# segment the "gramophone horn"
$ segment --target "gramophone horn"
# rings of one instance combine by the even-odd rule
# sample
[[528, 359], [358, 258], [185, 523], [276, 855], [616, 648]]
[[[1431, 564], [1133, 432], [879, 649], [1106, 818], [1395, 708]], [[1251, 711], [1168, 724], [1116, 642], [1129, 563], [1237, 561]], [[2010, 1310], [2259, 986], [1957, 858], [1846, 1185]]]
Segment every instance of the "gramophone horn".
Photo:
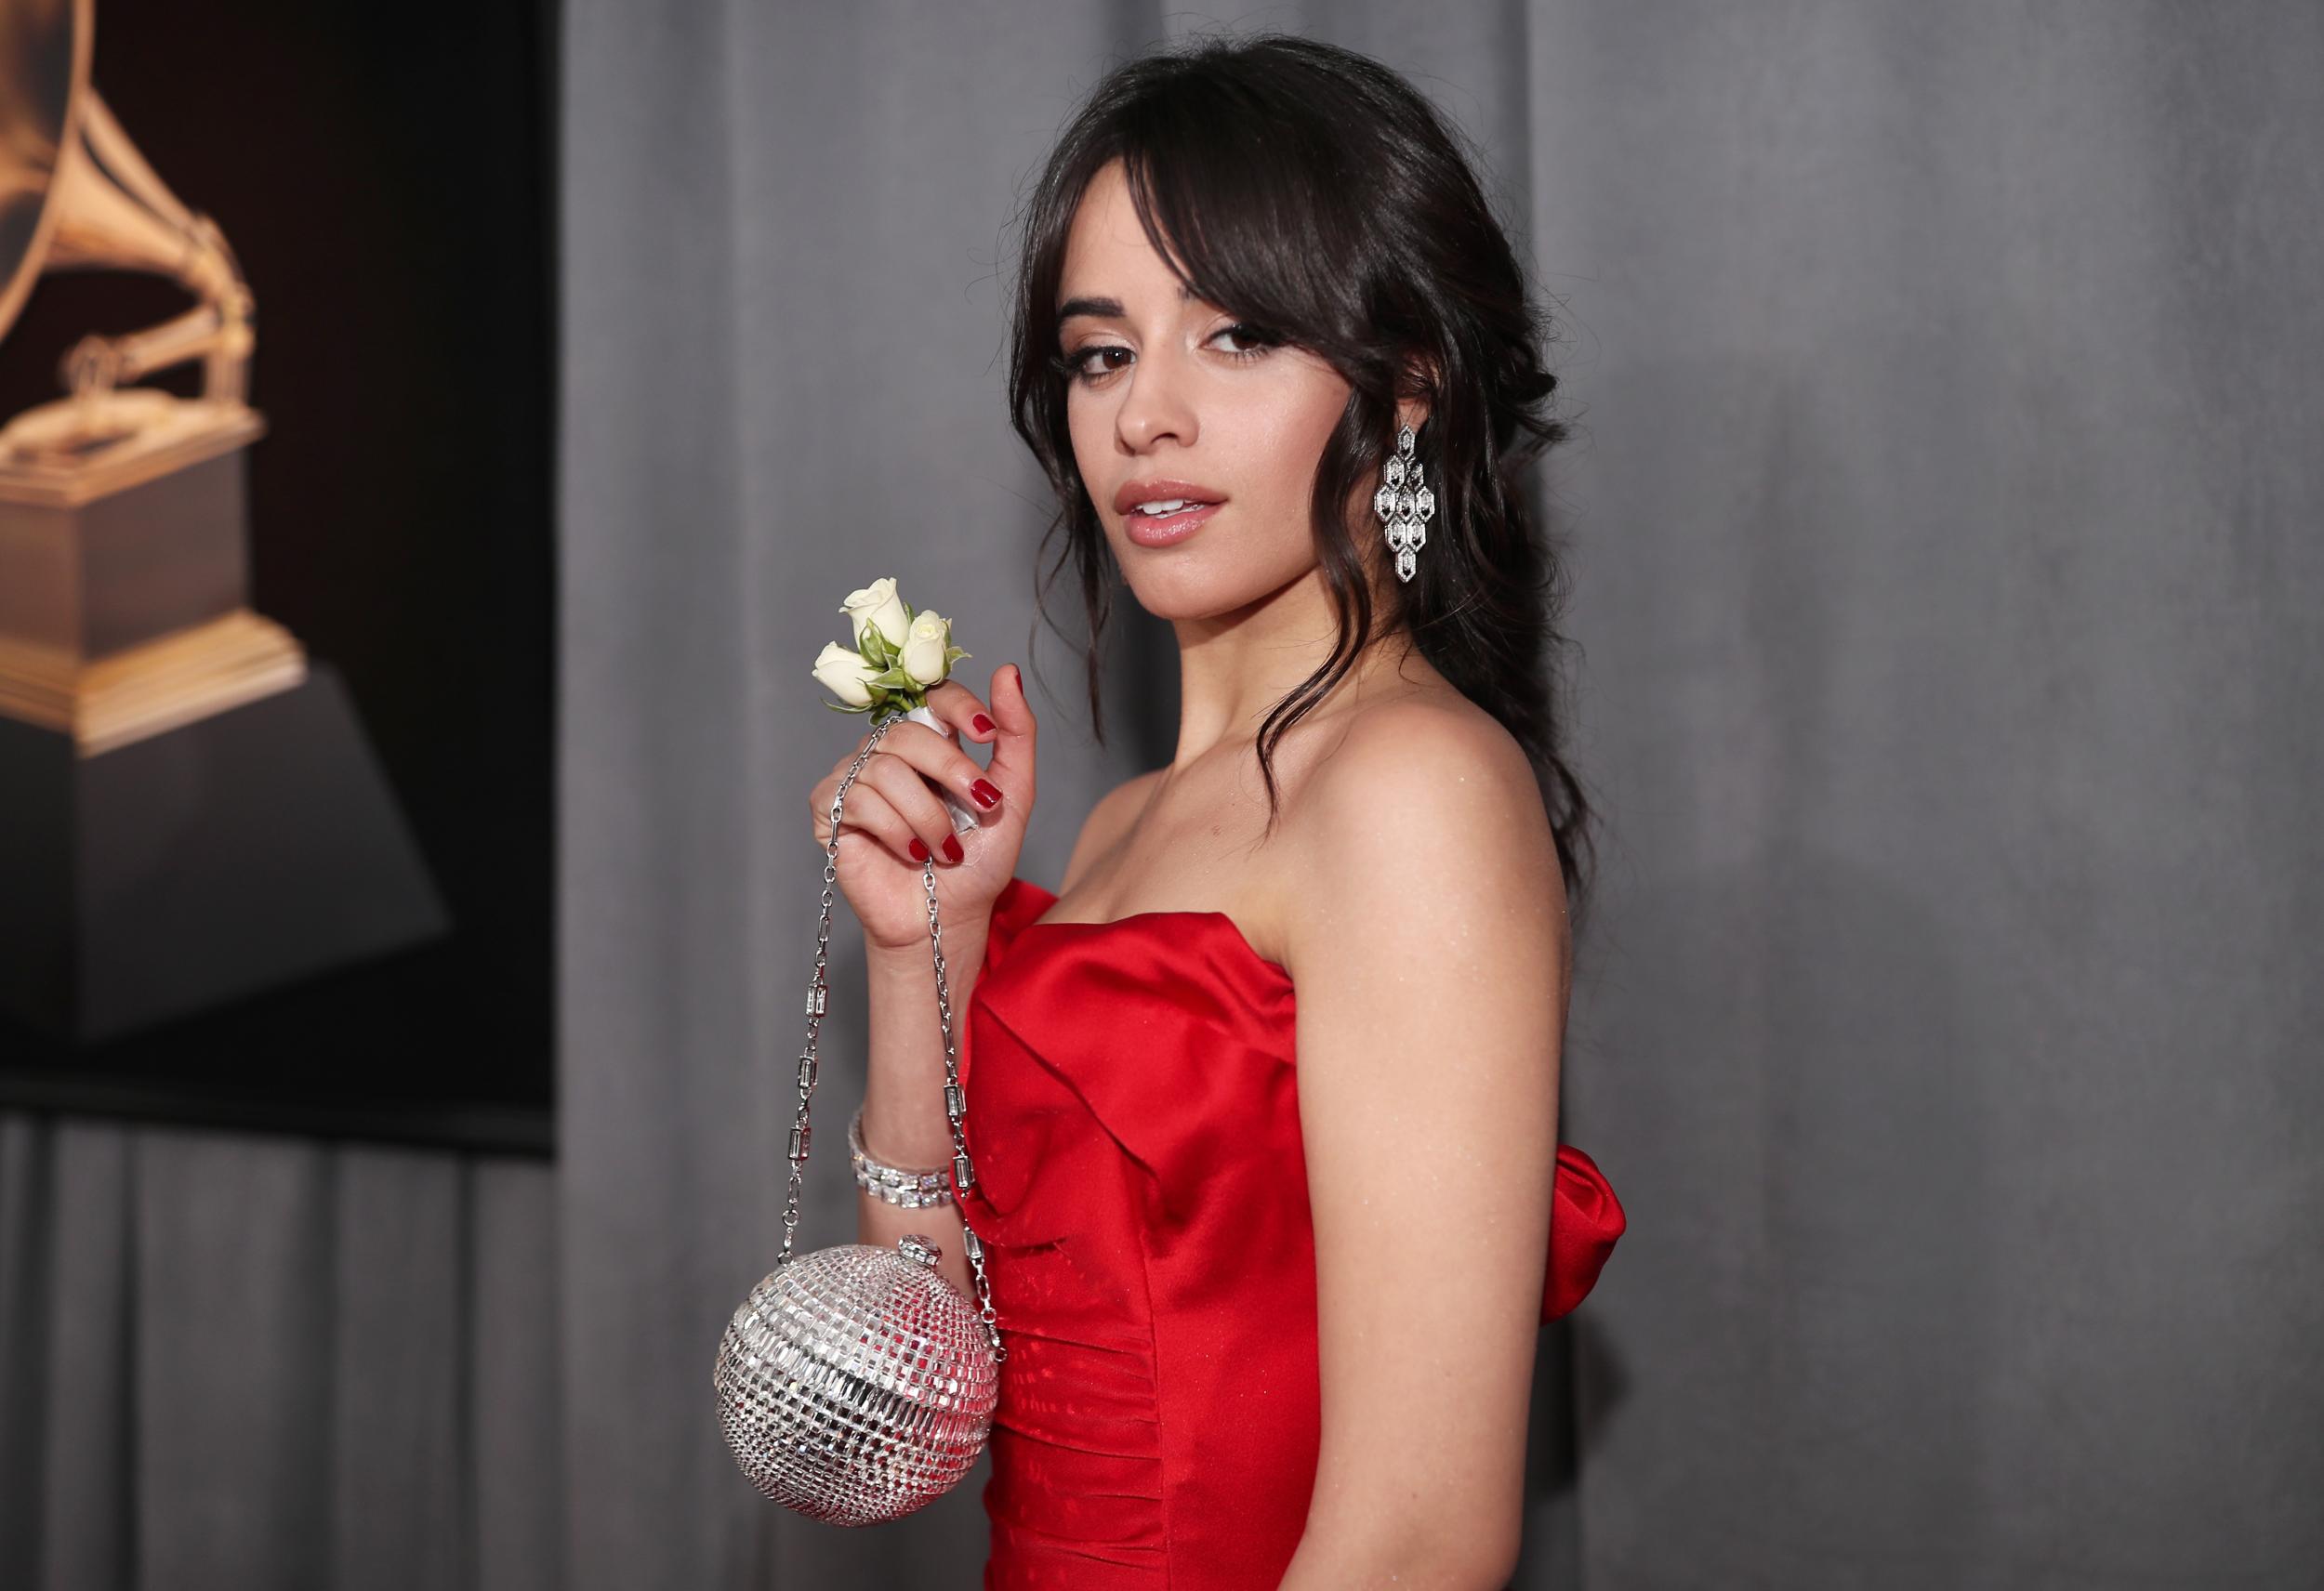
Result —
[[4, 337], [40, 273], [58, 216], [49, 204], [78, 104], [87, 85], [91, 39], [91, 0], [73, 0], [68, 4], [0, 5], [0, 337]]
[[48, 270], [82, 268], [134, 270], [172, 277], [201, 299], [220, 300], [243, 291], [240, 275], [217, 230], [180, 203], [135, 148], [99, 96], [90, 88], [80, 103], [74, 139], [67, 148], [50, 205], [58, 215], [45, 266]]

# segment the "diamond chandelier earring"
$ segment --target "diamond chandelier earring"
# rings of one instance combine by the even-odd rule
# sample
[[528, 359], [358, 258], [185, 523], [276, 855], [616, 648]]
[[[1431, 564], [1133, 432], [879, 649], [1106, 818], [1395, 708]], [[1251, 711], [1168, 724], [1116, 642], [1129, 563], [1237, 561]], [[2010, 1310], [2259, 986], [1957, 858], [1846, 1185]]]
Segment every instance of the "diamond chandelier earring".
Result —
[[1417, 550], [1425, 545], [1427, 522], [1436, 506], [1433, 491], [1423, 484], [1423, 468], [1414, 455], [1415, 433], [1409, 425], [1399, 427], [1396, 453], [1383, 465], [1383, 481], [1374, 496], [1373, 506], [1384, 528], [1387, 543], [1395, 554], [1395, 570], [1400, 582], [1410, 582], [1417, 569]]

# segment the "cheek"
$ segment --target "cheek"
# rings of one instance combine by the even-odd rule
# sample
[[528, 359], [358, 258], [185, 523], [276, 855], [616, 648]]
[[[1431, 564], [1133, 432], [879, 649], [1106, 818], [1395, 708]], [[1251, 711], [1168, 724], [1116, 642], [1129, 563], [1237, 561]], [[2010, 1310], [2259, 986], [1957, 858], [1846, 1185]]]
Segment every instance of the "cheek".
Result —
[[1252, 404], [1236, 427], [1245, 442], [1238, 450], [1239, 475], [1263, 492], [1279, 517], [1304, 530], [1318, 463], [1343, 414], [1350, 388], [1327, 368], [1321, 375], [1307, 370]]
[[1112, 428], [1109, 416], [1077, 390], [1068, 393], [1066, 407], [1069, 438], [1079, 473], [1085, 481], [1092, 480], [1092, 472], [1105, 456]]

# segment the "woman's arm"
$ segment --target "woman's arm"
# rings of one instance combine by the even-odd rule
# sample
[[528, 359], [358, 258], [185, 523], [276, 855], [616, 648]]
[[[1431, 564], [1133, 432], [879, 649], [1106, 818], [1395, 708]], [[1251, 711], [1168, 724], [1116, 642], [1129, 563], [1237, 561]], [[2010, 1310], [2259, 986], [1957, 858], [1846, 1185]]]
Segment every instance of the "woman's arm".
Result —
[[[931, 951], [926, 944], [904, 953], [867, 947], [866, 968], [869, 987], [868, 1053], [863, 1128], [865, 1151], [874, 1159], [905, 1167], [949, 1167], [954, 1149], [944, 1102], [944, 1054]], [[943, 1250], [938, 1269], [967, 1296], [975, 1298], [957, 1207], [951, 1203], [912, 1209], [890, 1204], [859, 1188], [857, 1242], [891, 1248], [905, 1232], [923, 1232]], [[968, 1008], [986, 947], [990, 917], [983, 915], [968, 923], [944, 925], [943, 936], [956, 1054], [962, 1042]], [[833, 1134], [844, 1145], [844, 1124]]]
[[1282, 1591], [1503, 1587], [1518, 1558], [1526, 1437], [1555, 1168], [1558, 1082], [1568, 937], [1561, 874], [1538, 785], [1519, 745], [1488, 717], [1402, 703], [1365, 716], [1303, 793], [1298, 843], [1304, 889], [1287, 910], [1289, 964], [1297, 991], [1300, 1112], [1314, 1224], [1322, 1408], [1319, 1462], [1306, 1527]]

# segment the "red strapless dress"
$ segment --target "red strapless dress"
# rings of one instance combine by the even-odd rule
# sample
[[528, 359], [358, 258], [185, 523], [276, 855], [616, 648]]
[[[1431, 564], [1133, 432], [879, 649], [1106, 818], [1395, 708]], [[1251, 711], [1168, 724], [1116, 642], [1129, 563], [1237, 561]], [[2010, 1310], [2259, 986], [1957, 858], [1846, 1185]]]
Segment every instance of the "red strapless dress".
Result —
[[[1222, 912], [1154, 912], [1107, 923], [1036, 923], [1056, 896], [1020, 878], [999, 894], [960, 1045], [968, 1137], [978, 1178], [962, 1207], [986, 1245], [991, 1294], [1006, 1348], [983, 1503], [992, 1529], [986, 1591], [1219, 1591], [1275, 1586], [1301, 1538], [1318, 1454], [1320, 1405], [1313, 1234], [1295, 1088], [1293, 984], [1287, 970], [1259, 955]], [[1543, 1321], [1571, 1310], [1591, 1289], [1625, 1221], [1615, 1194], [1586, 1153], [1559, 1147]]]

